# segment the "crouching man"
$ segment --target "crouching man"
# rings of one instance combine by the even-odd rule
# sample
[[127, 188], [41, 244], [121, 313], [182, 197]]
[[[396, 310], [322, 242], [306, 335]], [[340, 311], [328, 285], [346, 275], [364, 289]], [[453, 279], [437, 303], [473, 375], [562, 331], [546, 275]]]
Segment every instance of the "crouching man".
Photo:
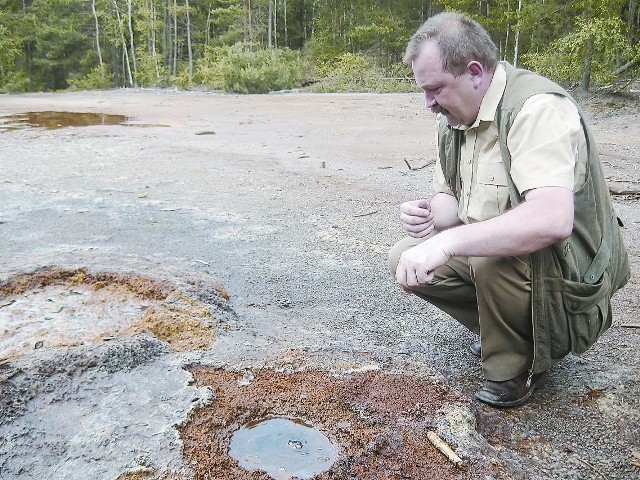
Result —
[[527, 402], [535, 388], [541, 385], [549, 368], [570, 352], [579, 354], [587, 350], [611, 324], [610, 296], [627, 282], [630, 274], [628, 259], [598, 157], [596, 146], [577, 104], [564, 89], [543, 77], [498, 61], [497, 48], [481, 25], [462, 14], [442, 13], [428, 19], [411, 38], [404, 59], [411, 63], [417, 84], [423, 90], [426, 106], [437, 115], [437, 159], [434, 179], [435, 197], [402, 203], [400, 218], [409, 236], [396, 244], [389, 254], [390, 269], [403, 289], [442, 309], [481, 337], [471, 350], [481, 356], [485, 380], [475, 398], [496, 407], [512, 407]]

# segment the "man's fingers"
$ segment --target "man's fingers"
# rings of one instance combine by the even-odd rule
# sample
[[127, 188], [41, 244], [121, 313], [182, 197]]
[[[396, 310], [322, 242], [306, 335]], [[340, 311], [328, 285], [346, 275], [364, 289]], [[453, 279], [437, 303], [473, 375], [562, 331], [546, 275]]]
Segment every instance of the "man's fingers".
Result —
[[432, 224], [427, 225], [421, 225], [417, 226], [403, 225], [405, 230], [414, 238], [422, 238], [428, 236], [432, 232], [434, 228]]
[[430, 211], [427, 215], [420, 216], [403, 213], [400, 214], [400, 219], [402, 223], [411, 224], [415, 225], [418, 224], [431, 222], [434, 217]]
[[421, 208], [411, 205], [403, 205], [400, 209], [401, 217], [403, 215], [421, 217], [425, 217], [433, 215], [429, 208]]
[[434, 276], [434, 272], [433, 271], [429, 271], [427, 272], [421, 272], [417, 273], [416, 278], [419, 285], [424, 285], [428, 284], [433, 280]]

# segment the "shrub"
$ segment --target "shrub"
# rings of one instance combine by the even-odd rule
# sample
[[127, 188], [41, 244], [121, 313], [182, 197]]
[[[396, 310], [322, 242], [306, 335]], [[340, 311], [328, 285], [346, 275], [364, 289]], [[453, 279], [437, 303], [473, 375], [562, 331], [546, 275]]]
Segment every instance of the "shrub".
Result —
[[244, 43], [225, 47], [218, 47], [210, 49], [206, 52], [203, 60], [198, 63], [197, 80], [228, 92], [248, 94], [253, 93], [265, 93], [278, 90], [296, 88], [302, 86], [304, 79], [308, 77], [309, 65], [303, 59], [300, 52], [287, 49], [254, 49], [252, 45]]
[[393, 64], [387, 70], [376, 65], [363, 54], [344, 53], [335, 58], [324, 61], [317, 66], [316, 73], [319, 79], [310, 89], [316, 92], [375, 92], [379, 93], [390, 92], [415, 92], [416, 88], [413, 81], [413, 75], [410, 68], [403, 64]]
[[0, 80], [1, 83], [0, 92], [5, 93], [16, 93], [28, 91], [30, 90], [30, 83], [28, 78], [24, 72], [10, 72], [2, 77]]
[[107, 67], [103, 66], [104, 67], [97, 66], [87, 74], [81, 77], [74, 77], [70, 76], [68, 80], [69, 86], [71, 88], [75, 88], [81, 90], [97, 89], [106, 88], [111, 88], [113, 85], [113, 76], [109, 71]]

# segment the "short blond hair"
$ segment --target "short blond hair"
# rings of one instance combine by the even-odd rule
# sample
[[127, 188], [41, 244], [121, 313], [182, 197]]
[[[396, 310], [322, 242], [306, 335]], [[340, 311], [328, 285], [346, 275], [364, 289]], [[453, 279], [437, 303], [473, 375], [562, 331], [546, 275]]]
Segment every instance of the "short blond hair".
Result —
[[452, 12], [442, 12], [431, 17], [417, 30], [408, 43], [404, 58], [405, 63], [411, 63], [417, 58], [425, 41], [434, 40], [439, 46], [444, 70], [456, 76], [462, 75], [470, 61], [479, 61], [485, 69], [491, 72], [495, 71], [499, 60], [497, 48], [487, 32], [478, 22], [463, 14]]

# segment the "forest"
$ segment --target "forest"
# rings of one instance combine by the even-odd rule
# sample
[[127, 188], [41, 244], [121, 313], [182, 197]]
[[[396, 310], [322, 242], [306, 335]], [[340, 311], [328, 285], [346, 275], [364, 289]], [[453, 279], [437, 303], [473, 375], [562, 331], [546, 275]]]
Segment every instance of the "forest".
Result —
[[217, 89], [228, 92], [251, 93], [306, 87], [315, 91], [412, 91], [411, 71], [402, 61], [405, 45], [412, 33], [428, 16], [444, 10], [463, 11], [482, 23], [491, 34], [504, 60], [543, 73], [563, 84], [587, 89], [614, 84], [623, 86], [638, 76], [640, 61], [640, 0], [353, 0], [347, 1], [325, 0], [0, 0], [0, 92], [14, 92], [125, 87], [170, 87]]

